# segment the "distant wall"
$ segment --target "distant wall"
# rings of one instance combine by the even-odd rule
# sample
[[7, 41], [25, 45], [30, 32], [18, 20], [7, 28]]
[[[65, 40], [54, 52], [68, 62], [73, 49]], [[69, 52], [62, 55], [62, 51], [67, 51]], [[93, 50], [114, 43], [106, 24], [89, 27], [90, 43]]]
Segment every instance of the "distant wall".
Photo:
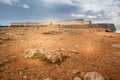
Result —
[[86, 25], [91, 28], [95, 28], [99, 30], [100, 29], [110, 32], [115, 32], [116, 30], [116, 28], [114, 24], [104, 23], [100, 23], [102, 24], [92, 24]]
[[83, 24], [91, 24], [91, 21], [83, 21]]
[[14, 27], [23, 27], [28, 26], [26, 27], [33, 26], [39, 26], [46, 25], [50, 25], [50, 23], [48, 22], [40, 22], [42, 23], [36, 22], [19, 22], [15, 23], [11, 23], [11, 26]]
[[55, 25], [83, 25], [84, 20], [82, 19], [78, 19], [74, 20], [68, 20], [58, 21], [54, 21], [52, 22], [54, 26]]
[[74, 19], [72, 20], [63, 20], [59, 21], [45, 22], [17, 22], [11, 23], [11, 26], [21, 26], [19, 27], [24, 26], [22, 27], [27, 26], [39, 26], [52, 25], [78, 25], [91, 24], [91, 21], [85, 21], [82, 19]]
[[115, 28], [114, 24], [110, 24], [106, 23], [107, 24], [100, 23], [102, 24], [93, 24], [79, 25], [68, 25], [60, 26], [60, 27], [68, 29], [85, 29], [86, 30], [87, 29], [91, 31], [102, 32], [115, 32], [116, 30], [116, 26]]

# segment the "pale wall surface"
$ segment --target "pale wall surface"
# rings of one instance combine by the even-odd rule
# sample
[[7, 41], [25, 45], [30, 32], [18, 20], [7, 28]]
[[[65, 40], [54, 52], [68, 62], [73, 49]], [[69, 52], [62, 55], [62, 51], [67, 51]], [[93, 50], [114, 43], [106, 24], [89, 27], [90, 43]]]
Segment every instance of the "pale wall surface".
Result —
[[82, 19], [76, 19], [72, 20], [63, 20], [59, 21], [45, 22], [23, 22], [15, 23], [11, 23], [11, 26], [18, 26], [16, 25], [21, 26], [30, 26], [43, 25], [79, 25], [90, 24], [91, 21], [85, 21]]

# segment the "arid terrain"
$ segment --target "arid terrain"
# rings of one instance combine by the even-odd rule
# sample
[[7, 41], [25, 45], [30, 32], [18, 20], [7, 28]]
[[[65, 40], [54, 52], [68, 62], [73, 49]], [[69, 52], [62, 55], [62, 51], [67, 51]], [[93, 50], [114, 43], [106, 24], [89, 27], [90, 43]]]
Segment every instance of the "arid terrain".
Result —
[[[74, 72], [79, 72], [79, 73], [82, 78], [87, 72], [97, 72], [101, 74], [104, 78], [106, 80], [120, 80], [120, 35], [119, 33], [109, 32], [94, 32], [87, 29], [71, 28], [67, 28], [52, 26], [54, 27], [48, 26], [46, 27], [12, 27], [0, 28], [0, 80], [72, 80], [74, 76]], [[30, 50], [31, 49], [39, 49], [52, 50], [56, 50], [62, 53], [62, 56], [64, 56], [64, 60], [58, 64], [59, 63], [52, 63], [36, 58], [29, 58], [25, 57], [25, 53], [24, 55], [26, 49]]]

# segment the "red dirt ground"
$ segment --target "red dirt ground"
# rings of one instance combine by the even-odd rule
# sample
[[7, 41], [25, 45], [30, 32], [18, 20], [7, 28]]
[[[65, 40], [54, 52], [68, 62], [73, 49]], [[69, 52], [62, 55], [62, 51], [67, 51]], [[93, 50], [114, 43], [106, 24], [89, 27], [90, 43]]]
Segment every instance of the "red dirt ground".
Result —
[[[78, 29], [66, 29], [58, 27], [43, 27], [39, 28], [35, 27], [36, 28], [30, 27], [10, 27], [8, 28], [0, 28], [0, 37], [6, 37], [12, 39], [0, 44], [0, 62], [4, 62], [5, 60], [9, 60], [9, 62], [1, 66], [0, 67], [0, 80], [42, 80], [46, 78], [51, 78], [57, 80], [71, 80], [72, 78], [72, 71], [76, 70], [80, 70], [82, 77], [85, 73], [93, 71], [100, 73], [105, 79], [106, 80], [120, 80], [120, 48], [111, 46], [114, 44], [120, 44], [120, 34], [116, 33], [99, 32], [81, 31]], [[63, 55], [68, 56], [60, 65], [56, 64], [46, 63], [48, 62], [37, 60], [39, 59], [31, 59], [25, 58], [23, 53], [25, 49], [40, 49], [38, 48], [43, 48], [51, 50], [59, 50], [61, 51]], [[47, 31], [57, 31], [57, 33], [51, 35], [43, 34], [43, 33]], [[79, 54], [75, 54], [71, 52], [74, 50], [79, 51]]]

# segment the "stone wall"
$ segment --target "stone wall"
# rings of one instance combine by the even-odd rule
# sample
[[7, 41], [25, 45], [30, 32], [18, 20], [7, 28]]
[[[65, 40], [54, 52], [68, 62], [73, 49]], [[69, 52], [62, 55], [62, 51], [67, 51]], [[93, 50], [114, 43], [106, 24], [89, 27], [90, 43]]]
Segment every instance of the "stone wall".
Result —
[[91, 24], [91, 21], [83, 21], [83, 24]]
[[115, 32], [116, 30], [116, 29], [115, 25], [111, 23], [112, 24], [106, 23], [102, 23], [98, 24], [92, 24], [86, 25], [91, 28], [95, 28], [99, 30], [99, 29], [104, 30], [107, 32]]
[[114, 32], [116, 31], [116, 29], [114, 25], [115, 24], [103, 23], [95, 24], [91, 24], [91, 21], [86, 21], [82, 19], [74, 19], [72, 20], [64, 20], [58, 21], [44, 22], [26, 22], [12, 23], [11, 26], [20, 27], [30, 27], [28, 26], [32, 27], [39, 26], [44, 26], [55, 25], [56, 26], [57, 25], [63, 27], [67, 27], [72, 28], [70, 27], [76, 28], [75, 26], [77, 26], [77, 28], [86, 28], [90, 28], [91, 30], [98, 31]]
[[11, 23], [11, 26], [14, 27], [23, 27], [36, 26], [44, 26], [42, 25], [46, 26], [44, 25], [50, 25], [50, 22], [19, 22], [15, 23]]
[[52, 22], [54, 26], [55, 25], [83, 25], [84, 20], [82, 19], [75, 19], [73, 20], [67, 20], [55, 21]]
[[62, 20], [58, 21], [44, 22], [17, 22], [11, 23], [11, 26], [21, 26], [19, 27], [24, 26], [22, 27], [27, 26], [40, 26], [53, 25], [78, 25], [91, 24], [91, 21], [86, 21], [82, 19], [74, 19], [72, 20]]
[[115, 32], [116, 30], [116, 26], [115, 28], [114, 24], [110, 24], [106, 23], [105, 24], [101, 23], [102, 24], [93, 24], [79, 25], [71, 25], [67, 26], [69, 25], [59, 26], [66, 29], [81, 29], [93, 31], [100, 32]]

